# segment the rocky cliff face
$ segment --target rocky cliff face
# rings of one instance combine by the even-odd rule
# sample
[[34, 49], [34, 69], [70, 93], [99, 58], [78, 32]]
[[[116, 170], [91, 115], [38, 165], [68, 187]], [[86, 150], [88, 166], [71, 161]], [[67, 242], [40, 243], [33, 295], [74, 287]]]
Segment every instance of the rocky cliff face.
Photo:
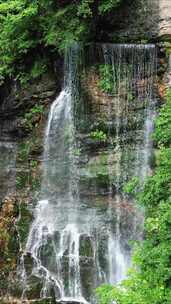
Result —
[[[39, 155], [41, 151], [41, 138], [43, 138], [44, 119], [47, 115], [47, 112], [50, 105], [57, 93], [58, 88], [54, 74], [50, 72], [35, 81], [28, 83], [27, 86], [23, 87], [16, 82], [6, 84], [1, 88], [0, 111], [0, 167], [1, 171], [0, 182], [0, 200], [4, 199], [5, 195], [15, 192], [18, 173], [25, 169], [26, 163], [23, 167], [22, 161], [17, 159], [23, 157], [24, 153], [31, 159], [35, 157], [35, 154]], [[31, 142], [34, 141], [32, 148], [27, 144], [27, 140]], [[22, 151], [24, 143], [25, 141], [25, 149], [28, 149], [28, 153]], [[40, 139], [38, 145], [36, 138], [37, 137]], [[34, 157], [30, 155], [30, 153], [34, 153]]]
[[[0, 302], [5, 303], [20, 303], [13, 298], [10, 298], [6, 295], [11, 293], [15, 296], [21, 295], [19, 289], [19, 285], [17, 281], [16, 268], [20, 254], [22, 249], [22, 245], [25, 241], [29, 225], [32, 218], [30, 210], [40, 184], [40, 161], [42, 150], [43, 134], [48, 111], [50, 105], [57, 93], [60, 82], [56, 83], [56, 76], [50, 71], [39, 79], [30, 82], [24, 87], [16, 82], [7, 83], [1, 87], [0, 110], [0, 203], [0, 225], [1, 237], [0, 242], [3, 253], [2, 258], [3, 264], [0, 260], [1, 275], [0, 273], [0, 297], [5, 297], [4, 301], [0, 298]], [[5, 222], [3, 218], [4, 210], [7, 210], [9, 214], [6, 218]], [[47, 300], [39, 303], [52, 303]]]
[[165, 39], [171, 39], [171, 1], [169, 0], [159, 0], [158, 2], [159, 20], [158, 31], [158, 35], [159, 37], [163, 37]]
[[[31, 211], [38, 198], [40, 185], [41, 173], [41, 158], [43, 137], [43, 133], [49, 107], [60, 88], [61, 80], [63, 76], [60, 70], [57, 77], [51, 70], [47, 74], [33, 82], [30, 82], [27, 87], [21, 87], [16, 81], [1, 86], [0, 91], [0, 167], [1, 174], [0, 179], [0, 199], [3, 206], [9, 205], [9, 199], [4, 200], [4, 196], [12, 194], [18, 207], [17, 212], [15, 211], [10, 220], [12, 224], [14, 218], [18, 218], [18, 229], [20, 236], [20, 241], [15, 234], [16, 248], [14, 255], [21, 254], [21, 246], [24, 244], [30, 222], [32, 218]], [[104, 195], [108, 191], [107, 144], [103, 137], [106, 131], [106, 125], [104, 122], [109, 113], [109, 104], [114, 117], [116, 102], [110, 94], [106, 94], [99, 89], [98, 85], [99, 79], [97, 74], [90, 70], [87, 73], [87, 78], [82, 81], [89, 116], [94, 131], [97, 127], [103, 129], [102, 137], [99, 141], [97, 138], [93, 139], [94, 133], [90, 137], [84, 134], [80, 134], [80, 139], [81, 144], [87, 145], [88, 149], [82, 159], [82, 169], [81, 192], [84, 197], [84, 193], [96, 193], [98, 190], [102, 192], [94, 201], [95, 206], [102, 204], [101, 194]], [[123, 5], [114, 13], [112, 24], [110, 21], [110, 29], [106, 23], [104, 32], [101, 28], [99, 39], [101, 41], [106, 40], [106, 31], [108, 31], [108, 39], [112, 41], [125, 42], [137, 42], [168, 40], [171, 36], [171, 0], [134, 0], [126, 0]], [[16, 259], [12, 255], [11, 259], [13, 276], [7, 270], [6, 277], [0, 277], [2, 284], [0, 287], [0, 296], [6, 295], [7, 289], [16, 297], [21, 295], [21, 290], [15, 289], [15, 283], [11, 288], [11, 282], [16, 274]], [[170, 66], [161, 54], [158, 63], [158, 67], [163, 69], [159, 77], [162, 78], [163, 72], [167, 69], [164, 80], [167, 85], [171, 85]], [[127, 203], [125, 200], [122, 207], [123, 215], [131, 218], [133, 211], [128, 209]], [[30, 299], [38, 297], [37, 292], [40, 288], [39, 283], [35, 278], [34, 282], [35, 294], [30, 291]], [[131, 104], [131, 95], [130, 97], [130, 111], [140, 113], [142, 109], [138, 108], [136, 104]], [[134, 125], [142, 121], [134, 122], [130, 113], [129, 121], [130, 125], [130, 130], [134, 129]], [[129, 141], [126, 153], [130, 153], [131, 157], [135, 157], [131, 152]], [[18, 302], [11, 298], [6, 300], [6, 303], [16, 303]], [[37, 303], [51, 303], [52, 299], [41, 301], [38, 300]], [[111, 161], [115, 163], [120, 155], [114, 155]], [[12, 233], [11, 227], [4, 227], [9, 234]], [[140, 83], [140, 89], [143, 88], [144, 83]], [[85, 178], [85, 172], [90, 173]], [[97, 126], [95, 119], [100, 123]], [[10, 246], [14, 246], [11, 240]], [[30, 261], [28, 261], [28, 267], [30, 267]], [[9, 276], [9, 280], [5, 279]], [[91, 134], [91, 127], [89, 131]], [[99, 176], [99, 169], [101, 173]]]
[[[105, 42], [105, 40], [113, 42], [134, 42], [141, 43], [153, 41], [160, 42], [159, 40], [168, 41], [171, 36], [171, 0], [125, 0], [122, 5], [115, 10], [112, 16], [109, 16], [110, 20], [103, 24], [97, 24], [97, 41]], [[57, 72], [48, 71], [43, 77], [28, 83], [28, 86], [21, 88], [18, 82], [14, 80], [5, 84], [0, 86], [0, 137], [2, 138], [11, 135], [13, 139], [21, 137], [25, 134], [25, 132], [22, 121], [25, 115], [35, 104], [46, 105], [50, 104], [60, 87], [62, 76], [61, 67], [57, 67]]]
[[36, 105], [41, 105], [45, 107], [49, 105], [56, 95], [58, 86], [56, 82], [55, 76], [50, 72], [35, 81], [28, 82], [28, 85], [22, 86], [16, 81], [4, 85], [1, 89], [0, 112], [1, 123], [0, 124], [0, 137], [6, 137], [6, 136], [18, 139], [23, 137], [29, 131], [24, 125], [24, 119], [28, 119], [24, 116]]
[[111, 41], [129, 42], [136, 41], [140, 42], [143, 41], [155, 41], [169, 39], [171, 36], [171, 19], [170, 15], [171, 8], [171, 4], [170, 0], [137, 0], [134, 1], [128, 0], [122, 2], [124, 3], [117, 8], [111, 19], [108, 20], [108, 26], [106, 23], [104, 33], [101, 30], [101, 36], [104, 41], [106, 36], [105, 29], [109, 35], [108, 40], [111, 39]]

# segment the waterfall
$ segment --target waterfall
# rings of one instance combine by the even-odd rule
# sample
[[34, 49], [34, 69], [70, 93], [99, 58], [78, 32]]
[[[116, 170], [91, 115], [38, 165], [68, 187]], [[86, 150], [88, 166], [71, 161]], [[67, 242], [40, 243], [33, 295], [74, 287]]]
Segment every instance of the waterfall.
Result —
[[[121, 180], [125, 182], [131, 177], [129, 170], [122, 171], [122, 157], [125, 153], [127, 156], [127, 150], [124, 152], [123, 142], [127, 136], [127, 132], [128, 118], [130, 107], [129, 101], [130, 97], [139, 102], [145, 103], [142, 116], [143, 116], [143, 127], [142, 142], [137, 144], [137, 155], [132, 165], [134, 165], [134, 175], [139, 177], [141, 185], [150, 171], [150, 166], [149, 161], [152, 150], [152, 144], [151, 135], [153, 128], [153, 124], [156, 113], [155, 109], [154, 86], [154, 82], [156, 63], [156, 55], [154, 45], [130, 45], [124, 44], [120, 45], [110, 44], [101, 44], [103, 45], [98, 45], [97, 50], [106, 66], [112, 66], [112, 77], [114, 86], [115, 110], [116, 115], [115, 118], [115, 151], [118, 155], [118, 156], [115, 166], [115, 173], [112, 175], [112, 170], [109, 165], [109, 174], [110, 178], [109, 187], [109, 202], [108, 215], [112, 222], [113, 215], [112, 212], [113, 205], [112, 198], [112, 176], [115, 175], [115, 181], [116, 193], [115, 197], [116, 215], [116, 223], [115, 234], [113, 234], [112, 229], [109, 224], [107, 235], [108, 233], [108, 255], [109, 267], [108, 282], [111, 284], [116, 284], [122, 281], [126, 276], [126, 271], [130, 264], [129, 255], [125, 254], [121, 247], [121, 233], [120, 229], [121, 215], [121, 210], [120, 206], [124, 200], [126, 200], [124, 193], [120, 194]], [[111, 109], [109, 109], [108, 118], [110, 122], [112, 120]], [[110, 164], [111, 153], [111, 149], [109, 149], [109, 162]], [[148, 81], [146, 85], [143, 84], [144, 81]], [[144, 89], [140, 89], [142, 85]], [[123, 91], [125, 95], [123, 99]], [[113, 269], [116, 269], [114, 273]]]
[[[20, 272], [23, 285], [23, 297], [27, 297], [28, 291], [31, 287], [33, 279], [38, 278], [41, 284], [40, 297], [45, 298], [53, 295], [58, 302], [78, 303], [96, 303], [92, 293], [99, 284], [104, 283], [116, 284], [125, 278], [130, 262], [131, 251], [129, 244], [130, 239], [139, 238], [138, 222], [142, 218], [122, 190], [123, 185], [133, 176], [138, 176], [142, 184], [144, 179], [150, 171], [150, 166], [149, 162], [152, 149], [151, 134], [155, 112], [154, 84], [155, 70], [155, 47], [151, 45], [118, 45], [108, 44], [96, 45], [93, 49], [93, 57], [98, 59], [101, 64], [110, 65], [113, 85], [111, 96], [111, 103], [107, 110], [108, 132], [108, 145], [103, 154], [107, 157], [106, 162], [108, 181], [107, 192], [101, 193], [100, 187], [96, 184], [94, 189], [94, 182], [89, 184], [88, 193], [84, 193], [84, 181], [95, 177], [89, 167], [95, 164], [102, 152], [96, 151], [94, 161], [86, 144], [79, 140], [80, 135], [76, 121], [76, 105], [81, 99], [79, 90], [80, 64], [82, 53], [80, 48], [77, 44], [65, 51], [64, 82], [63, 88], [56, 100], [52, 103], [45, 132], [43, 162], [43, 173], [41, 189], [41, 199], [35, 208], [33, 222], [30, 229], [24, 253], [21, 259]], [[26, 259], [29, 255], [32, 264], [29, 274], [26, 265]], [[111, 129], [114, 124], [114, 136]], [[133, 143], [130, 146], [130, 139]]]

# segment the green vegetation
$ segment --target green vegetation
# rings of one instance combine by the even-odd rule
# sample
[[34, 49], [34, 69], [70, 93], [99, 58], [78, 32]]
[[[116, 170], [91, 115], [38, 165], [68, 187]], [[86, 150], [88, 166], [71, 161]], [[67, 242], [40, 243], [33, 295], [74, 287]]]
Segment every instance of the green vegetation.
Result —
[[75, 148], [73, 152], [73, 155], [77, 157], [79, 157], [81, 154], [81, 149], [79, 148]]
[[31, 1], [27, 0], [0, 0], [0, 80], [1, 84], [5, 76], [17, 76], [23, 79], [28, 78], [27, 71], [34, 77], [40, 76], [48, 64], [44, 58], [48, 58], [49, 51], [52, 57], [55, 50], [62, 50], [67, 46], [71, 44], [75, 41], [83, 42], [90, 41], [96, 34], [96, 24], [100, 19], [108, 14], [119, 4], [121, 0], [107, 0], [103, 1], [93, 0], [69, 1], [59, 0], [61, 1], [49, 0], [35, 0]]
[[21, 200], [20, 207], [20, 217], [18, 222], [17, 223], [17, 229], [20, 236], [20, 241], [22, 245], [26, 242], [29, 230], [30, 224], [32, 220], [32, 215], [30, 211], [28, 209], [27, 202]]
[[35, 104], [25, 115], [23, 123], [24, 123], [24, 127], [30, 131], [34, 129], [34, 127], [36, 127], [40, 121], [41, 120], [44, 108], [44, 106], [42, 105]]
[[30, 150], [30, 146], [29, 141], [27, 141], [20, 143], [18, 146], [18, 160], [19, 162], [23, 162], [27, 161]]
[[[159, 116], [156, 121], [156, 130], [154, 136], [159, 152], [156, 161], [156, 167], [154, 175], [148, 178], [142, 191], [135, 196], [140, 205], [145, 207], [145, 240], [137, 245], [136, 246], [133, 258], [133, 265], [128, 275], [128, 279], [123, 282], [119, 287], [107, 286], [105, 285], [97, 289], [97, 294], [100, 304], [111, 304], [114, 300], [118, 304], [167, 304], [171, 303], [171, 216], [171, 135], [170, 127], [171, 125], [171, 89], [167, 91], [166, 99], [166, 103], [162, 108]], [[137, 179], [135, 178], [129, 185], [127, 188], [128, 192], [135, 192], [134, 190], [137, 185]]]
[[35, 61], [33, 59], [33, 64], [31, 64], [31, 68], [26, 72], [27, 71], [18, 72], [16, 79], [20, 81], [20, 82], [23, 87], [27, 86], [29, 80], [33, 80], [38, 78], [42, 75], [47, 71], [48, 61], [44, 59], [42, 59], [38, 57]]
[[90, 134], [90, 137], [95, 140], [104, 141], [108, 140], [107, 139], [107, 137], [106, 133], [105, 133], [101, 130], [94, 130], [96, 131], [92, 131]]
[[161, 109], [159, 118], [157, 119], [156, 124], [156, 130], [154, 135], [154, 139], [156, 139], [159, 145], [162, 146], [169, 146], [171, 142], [171, 102], [169, 102], [171, 99], [171, 89], [167, 92], [166, 96], [167, 95], [166, 97], [168, 101], [167, 106], [165, 106]]
[[15, 270], [17, 262], [17, 253], [19, 248], [15, 223], [15, 217], [17, 216], [16, 199], [15, 197], [9, 197], [4, 200], [4, 201], [2, 206], [0, 210], [0, 297], [4, 291], [5, 294], [7, 289], [8, 283], [8, 277], [10, 273]]
[[134, 176], [124, 187], [124, 192], [126, 193], [135, 195], [137, 193], [139, 184], [139, 180], [138, 177]]
[[164, 43], [164, 47], [167, 55], [170, 55], [171, 53], [171, 42], [169, 41], [165, 41]]
[[99, 75], [100, 73], [99, 87], [103, 92], [112, 94], [113, 92], [114, 94], [114, 81], [113, 76], [112, 65], [108, 64], [104, 64], [99, 66]]
[[[26, 138], [26, 140], [22, 142], [18, 145], [18, 150], [17, 161], [19, 164], [19, 166], [23, 166], [23, 170], [22, 170], [17, 173], [16, 180], [16, 186], [18, 191], [28, 188], [33, 191], [39, 189], [40, 185], [40, 180], [39, 163], [37, 159], [35, 159], [35, 155], [39, 154], [40, 153], [41, 145], [39, 138], [36, 138], [32, 131], [31, 138]], [[30, 130], [33, 131], [35, 130]]]
[[[117, 62], [113, 67], [112, 64], [102, 64], [98, 66], [98, 70], [97, 71], [99, 75], [99, 81], [98, 85], [101, 90], [106, 93], [111, 95], [119, 93], [118, 92], [119, 86], [123, 87], [122, 86], [122, 82], [125, 83], [125, 81], [128, 81], [129, 77], [130, 74], [131, 76], [132, 66], [131, 64], [123, 65], [122, 67], [118, 65], [117, 66]], [[127, 97], [128, 101], [132, 102], [134, 99], [134, 95], [133, 97], [131, 90], [130, 92], [128, 87], [127, 89]], [[119, 74], [120, 74], [119, 78], [120, 76], [121, 83], [119, 83], [118, 73]]]

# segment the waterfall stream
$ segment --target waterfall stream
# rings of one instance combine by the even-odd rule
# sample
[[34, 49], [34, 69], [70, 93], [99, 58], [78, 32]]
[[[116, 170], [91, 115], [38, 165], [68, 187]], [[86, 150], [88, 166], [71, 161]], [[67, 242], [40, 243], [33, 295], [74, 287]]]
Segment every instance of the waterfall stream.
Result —
[[[100, 64], [111, 67], [113, 90], [110, 97], [111, 103], [107, 111], [108, 126], [112, 125], [108, 130], [108, 144], [104, 151], [95, 151], [92, 156], [86, 144], [79, 141], [79, 131], [75, 121], [77, 113], [74, 106], [80, 101], [79, 85], [81, 53], [80, 47], [75, 45], [66, 51], [64, 71], [64, 83], [62, 91], [51, 106], [45, 133], [43, 161], [43, 173], [41, 189], [41, 199], [35, 208], [33, 222], [30, 229], [24, 253], [22, 257], [20, 270], [23, 284], [23, 297], [26, 297], [32, 281], [35, 277], [39, 279], [42, 285], [40, 292], [40, 297], [49, 297], [53, 294], [58, 302], [78, 303], [95, 303], [93, 295], [94, 289], [102, 283], [117, 284], [126, 277], [126, 273], [130, 263], [131, 250], [129, 240], [141, 238], [142, 229], [141, 225], [143, 221], [141, 212], [137, 210], [131, 201], [122, 191], [123, 186], [131, 177], [138, 176], [142, 185], [145, 177], [150, 173], [150, 159], [152, 151], [151, 135], [155, 113], [154, 83], [155, 75], [155, 47], [151, 45], [124, 45], [104, 44], [94, 46], [93, 54], [99, 58]], [[107, 187], [104, 192], [95, 181], [100, 175], [104, 178], [103, 182]], [[29, 274], [25, 266], [25, 258], [28, 254], [32, 260], [32, 265]], [[105, 159], [105, 167], [107, 171], [101, 173], [98, 167], [100, 157]], [[90, 182], [86, 188], [84, 182], [88, 178]], [[86, 194], [84, 188], [88, 189]]]

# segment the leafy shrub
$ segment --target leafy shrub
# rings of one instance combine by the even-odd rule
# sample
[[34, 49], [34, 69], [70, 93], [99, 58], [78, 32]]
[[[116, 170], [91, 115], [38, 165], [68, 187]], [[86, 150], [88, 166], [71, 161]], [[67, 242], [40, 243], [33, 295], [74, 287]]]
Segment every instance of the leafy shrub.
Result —
[[[49, 47], [52, 47], [52, 52], [57, 49], [62, 50], [67, 46], [76, 41], [89, 41], [93, 32], [95, 35], [95, 28], [97, 20], [103, 15], [107, 14], [115, 8], [121, 0], [107, 0], [103, 1], [93, 0], [69, 1], [43, 0], [32, 1], [21, 0], [1, 0], [0, 4], [0, 78], [2, 82], [3, 77], [15, 75], [21, 71], [21, 66], [23, 66], [26, 58], [32, 54], [39, 53], [40, 49], [46, 52]], [[35, 67], [33, 75], [37, 75], [39, 68]]]
[[44, 108], [44, 106], [43, 105], [39, 105], [35, 104], [34, 107], [33, 107], [29, 110], [30, 111], [26, 113], [25, 116], [24, 122], [25, 126], [26, 127], [30, 130], [32, 130], [34, 126], [36, 126], [38, 121], [39, 121], [43, 112]]
[[120, 2], [120, 0], [102, 0], [99, 6], [99, 11], [101, 14], [106, 13], [110, 11], [117, 6]]
[[164, 104], [160, 111], [160, 115], [156, 121], [156, 130], [154, 135], [154, 139], [161, 145], [162, 144], [166, 146], [169, 146], [171, 142], [171, 101], [170, 103], [171, 97], [171, 90], [170, 88], [167, 92], [166, 96], [167, 102], [168, 103]]
[[137, 189], [139, 185], [139, 181], [138, 177], [134, 176], [124, 187], [124, 192], [130, 194], [134, 195], [135, 194], [137, 193]]
[[93, 131], [90, 133], [90, 137], [93, 139], [102, 141], [106, 141], [107, 140], [107, 136], [106, 133], [105, 133], [101, 130], [95, 130], [97, 131]]
[[99, 87], [103, 92], [112, 94], [114, 91], [114, 81], [113, 76], [112, 65], [106, 64], [102, 65], [100, 65], [99, 68], [100, 78], [99, 83]]

